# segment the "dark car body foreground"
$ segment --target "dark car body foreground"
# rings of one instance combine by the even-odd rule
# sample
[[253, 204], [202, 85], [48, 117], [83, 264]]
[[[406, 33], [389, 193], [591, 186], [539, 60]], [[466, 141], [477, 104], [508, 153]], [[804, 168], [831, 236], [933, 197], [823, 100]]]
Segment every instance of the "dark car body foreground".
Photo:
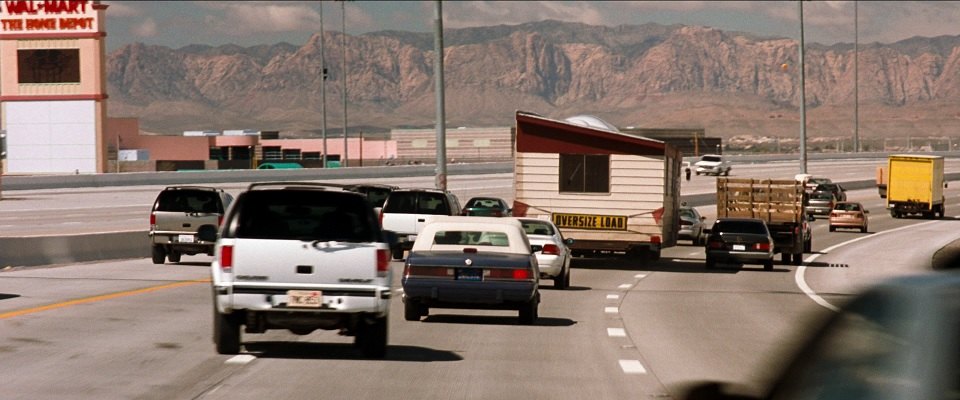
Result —
[[743, 400], [756, 399], [813, 400], [947, 400], [960, 398], [960, 274], [953, 271], [931, 273], [895, 278], [870, 288], [850, 301], [803, 345], [762, 397], [734, 393], [734, 385], [717, 382], [691, 384], [679, 398], [690, 400], [712, 399]]

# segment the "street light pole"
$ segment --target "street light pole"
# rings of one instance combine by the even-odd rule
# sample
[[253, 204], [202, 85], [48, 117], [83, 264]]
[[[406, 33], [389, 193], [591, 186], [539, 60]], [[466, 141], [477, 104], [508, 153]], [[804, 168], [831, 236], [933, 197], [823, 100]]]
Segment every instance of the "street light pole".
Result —
[[345, 1], [341, 1], [342, 19], [342, 44], [343, 68], [341, 76], [342, 84], [343, 110], [343, 124], [344, 146], [341, 166], [346, 168], [348, 160], [348, 148], [347, 125], [348, 121], [347, 116], [347, 82], [346, 78], [347, 70], [346, 32], [345, 27]]
[[436, 102], [436, 147], [437, 151], [436, 158], [437, 165], [436, 170], [435, 184], [438, 189], [447, 190], [447, 184], [446, 151], [445, 140], [445, 118], [444, 95], [443, 56], [444, 52], [442, 34], [443, 29], [442, 24], [442, 6], [440, 0], [435, 0], [434, 15], [435, 40], [434, 43], [435, 51], [434, 70]]
[[855, 124], [854, 129], [854, 152], [860, 152], [859, 125], [859, 106], [858, 87], [859, 83], [858, 76], [858, 16], [858, 1], [854, 0], [854, 4], [855, 18], [854, 16], [855, 26], [855, 37], [854, 60], [854, 78], [855, 82], [854, 89], [854, 98], [855, 102], [854, 107], [854, 111], [855, 115], [854, 120]]
[[798, 0], [800, 29], [799, 51], [800, 71], [800, 160], [800, 173], [806, 174], [807, 172], [806, 126], [805, 99], [805, 70], [804, 47], [803, 12], [802, 5], [804, 1]]
[[319, 5], [320, 25], [320, 56], [322, 80], [321, 81], [321, 103], [322, 123], [321, 127], [322, 141], [322, 167], [327, 168], [327, 157], [328, 153], [327, 144], [326, 120], [325, 95], [325, 83], [327, 79], [327, 70], [325, 62], [324, 47], [325, 37], [323, 23], [323, 2], [321, 1]]

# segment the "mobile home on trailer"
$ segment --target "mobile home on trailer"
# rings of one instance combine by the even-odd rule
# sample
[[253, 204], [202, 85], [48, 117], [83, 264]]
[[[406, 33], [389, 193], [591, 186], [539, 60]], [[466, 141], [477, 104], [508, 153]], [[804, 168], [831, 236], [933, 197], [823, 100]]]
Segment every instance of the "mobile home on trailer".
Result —
[[554, 120], [518, 110], [516, 114], [516, 136], [514, 216], [550, 219], [559, 227], [565, 237], [575, 239], [570, 248], [576, 252], [621, 252], [658, 259], [661, 248], [675, 246], [679, 229], [680, 183], [680, 154], [675, 148], [661, 141], [622, 133], [612, 126], [594, 117], [575, 117], [564, 120]]

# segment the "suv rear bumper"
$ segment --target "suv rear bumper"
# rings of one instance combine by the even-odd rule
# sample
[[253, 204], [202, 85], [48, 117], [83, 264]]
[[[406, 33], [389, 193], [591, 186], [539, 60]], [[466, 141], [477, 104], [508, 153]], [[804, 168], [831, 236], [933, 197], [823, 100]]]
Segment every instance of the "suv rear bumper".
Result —
[[287, 289], [248, 287], [221, 286], [215, 287], [216, 295], [216, 305], [218, 312], [227, 313], [238, 310], [290, 312], [310, 314], [325, 313], [370, 313], [383, 316], [388, 313], [390, 300], [392, 293], [390, 288], [386, 287], [347, 289], [327, 289], [313, 288], [305, 290], [318, 290], [322, 292], [322, 305], [318, 308], [287, 307]]

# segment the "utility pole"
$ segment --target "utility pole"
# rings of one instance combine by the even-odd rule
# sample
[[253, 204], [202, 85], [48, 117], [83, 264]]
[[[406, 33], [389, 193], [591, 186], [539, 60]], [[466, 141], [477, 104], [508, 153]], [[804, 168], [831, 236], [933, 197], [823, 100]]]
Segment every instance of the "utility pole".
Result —
[[322, 124], [321, 128], [322, 140], [322, 164], [323, 168], [327, 168], [327, 159], [328, 151], [327, 147], [326, 116], [325, 99], [326, 101], [325, 90], [325, 83], [327, 79], [327, 70], [325, 62], [324, 47], [325, 37], [323, 23], [323, 2], [321, 1], [319, 5], [320, 23], [320, 48], [321, 70], [322, 77], [321, 84], [321, 102]]
[[854, 129], [854, 152], [860, 152], [859, 127], [859, 108], [858, 85], [859, 85], [858, 74], [858, 1], [854, 0], [855, 22], [855, 37], [854, 60], [854, 76], [855, 82], [854, 89], [855, 105], [854, 110], [855, 116], [854, 120], [855, 124]]
[[341, 76], [342, 84], [343, 110], [343, 126], [344, 144], [343, 155], [341, 163], [341, 167], [346, 167], [348, 160], [348, 148], [347, 125], [348, 121], [347, 114], [347, 82], [346, 78], [347, 72], [346, 30], [345, 27], [345, 1], [341, 1], [342, 19], [342, 44], [343, 68]]
[[805, 103], [805, 70], [804, 47], [803, 13], [802, 0], [798, 0], [800, 29], [799, 51], [800, 71], [800, 160], [800, 173], [807, 174], [806, 124]]
[[435, 40], [434, 42], [435, 52], [434, 69], [436, 104], [436, 147], [437, 151], [436, 158], [437, 161], [435, 183], [438, 189], [447, 190], [447, 184], [446, 151], [445, 138], [445, 118], [444, 95], [443, 57], [444, 51], [443, 45], [442, 6], [440, 0], [435, 0], [434, 15]]

